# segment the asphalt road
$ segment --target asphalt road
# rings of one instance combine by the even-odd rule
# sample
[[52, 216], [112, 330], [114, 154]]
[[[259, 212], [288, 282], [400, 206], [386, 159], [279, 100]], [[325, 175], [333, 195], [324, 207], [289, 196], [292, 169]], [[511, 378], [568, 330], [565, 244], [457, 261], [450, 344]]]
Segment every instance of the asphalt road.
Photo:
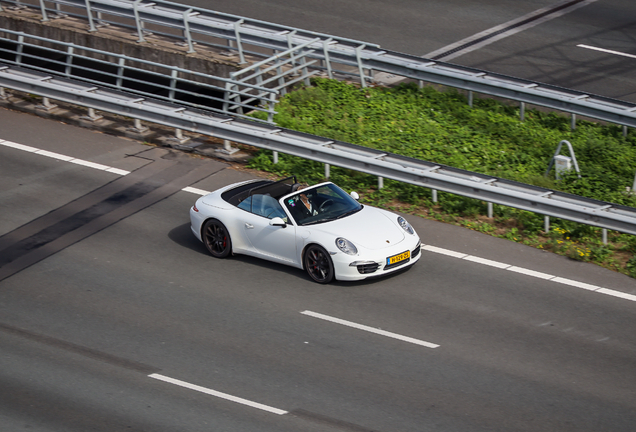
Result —
[[[634, 328], [636, 281], [622, 275], [468, 230], [418, 218], [409, 217], [426, 245], [471, 255], [463, 259], [425, 249], [418, 265], [393, 277], [365, 282], [317, 286], [302, 271], [245, 257], [214, 260], [188, 230], [188, 210], [198, 195], [180, 190], [188, 184], [207, 191], [253, 175], [219, 162], [195, 158], [5, 110], [0, 111], [0, 139], [44, 150], [38, 153], [0, 144], [0, 258], [5, 259], [0, 280], [0, 430], [65, 431], [357, 431], [633, 431], [636, 424], [636, 335]], [[561, 283], [545, 274], [595, 286], [596, 291]], [[517, 267], [493, 266], [495, 261]], [[78, 220], [89, 221], [72, 228]]]
[[[378, 44], [387, 49], [422, 56], [430, 57], [483, 32], [486, 39], [483, 44], [474, 44], [455, 56], [445, 56], [440, 60], [633, 102], [636, 102], [636, 77], [633, 72], [636, 65], [635, 31], [636, 7], [632, 0], [541, 0], [519, 1], [495, 0], [484, 1], [456, 0], [394, 0], [390, 2], [376, 0], [354, 1], [269, 0], [265, 2], [257, 0], [210, 1], [184, 0], [182, 3], [246, 17]], [[509, 30], [495, 38], [496, 32], [509, 26]]]

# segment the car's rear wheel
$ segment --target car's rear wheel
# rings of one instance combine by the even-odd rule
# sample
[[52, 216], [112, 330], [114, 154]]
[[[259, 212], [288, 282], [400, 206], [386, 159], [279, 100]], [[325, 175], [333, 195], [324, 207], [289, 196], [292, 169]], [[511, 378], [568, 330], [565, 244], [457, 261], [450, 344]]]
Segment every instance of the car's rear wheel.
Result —
[[322, 284], [326, 284], [332, 281], [334, 277], [334, 270], [332, 261], [327, 251], [319, 245], [310, 245], [305, 252], [304, 257], [304, 266], [308, 274], [314, 281]]
[[204, 225], [202, 235], [205, 245], [210, 254], [218, 258], [225, 258], [231, 253], [232, 247], [231, 239], [227, 229], [222, 222], [215, 219], [210, 219]]

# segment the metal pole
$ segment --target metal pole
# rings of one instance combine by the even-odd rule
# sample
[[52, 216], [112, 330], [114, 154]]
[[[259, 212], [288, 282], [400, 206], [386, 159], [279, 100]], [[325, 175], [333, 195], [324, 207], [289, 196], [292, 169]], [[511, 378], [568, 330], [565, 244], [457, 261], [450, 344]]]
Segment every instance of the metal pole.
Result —
[[278, 153], [277, 151], [273, 151], [273, 163], [276, 164], [278, 163]]
[[432, 195], [432, 199], [433, 203], [437, 203], [438, 201], [438, 194], [436, 189], [431, 189]]
[[42, 22], [49, 22], [50, 20], [48, 18], [45, 5], [44, 2], [44, 0], [40, 0], [40, 5], [42, 16]]
[[[187, 41], [188, 47], [188, 53], [194, 53], [195, 51], [193, 47], [193, 44], [191, 36], [188, 18], [189, 18], [190, 14], [193, 10], [191, 7], [190, 9], [185, 10], [183, 14], [184, 28], [184, 33]], [[198, 12], [194, 14], [196, 15], [200, 14]]]
[[571, 116], [571, 130], [575, 130], [576, 128], [576, 114], [572, 113]]
[[360, 75], [361, 85], [364, 88], [366, 88], [366, 80], [365, 76], [361, 59], [361, 51], [367, 46], [365, 45], [361, 45], [356, 48], [356, 56], [359, 74]]
[[544, 232], [547, 233], [549, 232], [550, 226], [550, 217], [548, 216], [544, 216]]
[[493, 203], [489, 202], [487, 204], [487, 217], [489, 218], [493, 218]]
[[325, 179], [329, 179], [330, 177], [330, 165], [326, 163], [324, 167]]
[[74, 47], [70, 46], [67, 50], [67, 55], [65, 71], [65, 76], [70, 77], [72, 72], [72, 68], [73, 58]]
[[133, 3], [134, 15], [138, 33], [139, 38], [136, 42], [141, 43], [145, 42], [145, 40], [143, 34], [143, 24], [140, 19], [138, 8], [138, 6], [142, 0], [135, 0]]
[[240, 20], [234, 23], [235, 36], [237, 44], [237, 48], [239, 53], [239, 63], [242, 64], [246, 63], [242, 48], [242, 45], [240, 33], [239, 29], [241, 25], [244, 21], [243, 19]]
[[87, 17], [89, 22], [89, 32], [96, 32], [97, 30], [96, 26], [94, 24], [91, 7], [90, 0], [85, 0], [86, 10]]
[[603, 244], [607, 245], [608, 243], [608, 234], [607, 229], [603, 228], [602, 231], [602, 240]]
[[382, 189], [383, 187], [383, 177], [378, 177], [378, 189]]
[[468, 91], [468, 103], [470, 108], [474, 107], [473, 106], [473, 91]]
[[331, 68], [329, 52], [329, 44], [331, 43], [332, 39], [330, 38], [324, 41], [323, 42], [323, 52], [325, 59], [325, 63], [327, 70], [328, 78], [333, 80], [333, 76]]
[[524, 102], [520, 102], [520, 121], [523, 122], [525, 121], [525, 104]]

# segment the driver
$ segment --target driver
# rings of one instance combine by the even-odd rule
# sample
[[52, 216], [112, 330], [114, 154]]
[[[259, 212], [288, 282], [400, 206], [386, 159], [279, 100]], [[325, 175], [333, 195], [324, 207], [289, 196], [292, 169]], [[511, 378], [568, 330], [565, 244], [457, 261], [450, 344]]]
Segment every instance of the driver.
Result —
[[300, 193], [299, 196], [300, 200], [306, 209], [309, 213], [309, 215], [313, 216], [318, 214], [317, 210], [314, 209], [312, 203], [309, 199], [304, 193]]

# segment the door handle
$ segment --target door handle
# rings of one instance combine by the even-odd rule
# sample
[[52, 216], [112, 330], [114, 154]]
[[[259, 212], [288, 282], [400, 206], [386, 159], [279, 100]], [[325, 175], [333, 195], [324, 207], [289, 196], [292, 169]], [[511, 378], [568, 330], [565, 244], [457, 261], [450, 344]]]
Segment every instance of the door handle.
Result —
[[248, 223], [245, 223], [245, 227], [248, 229], [253, 229], [254, 227], [254, 226]]

